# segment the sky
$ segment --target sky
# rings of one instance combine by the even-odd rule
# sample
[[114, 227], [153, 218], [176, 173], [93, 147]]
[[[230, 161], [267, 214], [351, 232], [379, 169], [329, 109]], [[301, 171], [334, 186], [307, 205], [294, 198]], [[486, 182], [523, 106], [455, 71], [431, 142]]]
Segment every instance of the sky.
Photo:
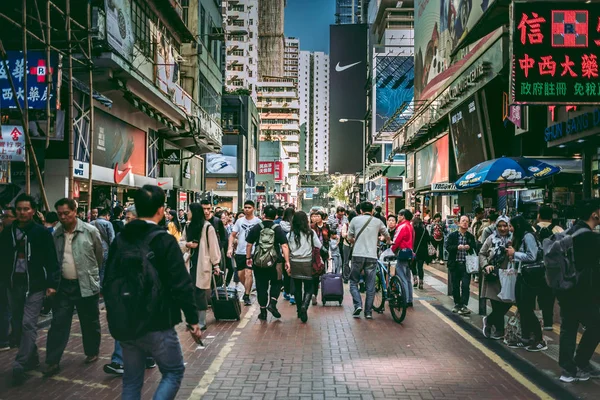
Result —
[[329, 54], [329, 26], [335, 23], [335, 0], [287, 0], [287, 5], [285, 9], [285, 24], [284, 28], [286, 37], [295, 37], [300, 39], [300, 49], [304, 51], [322, 51]]

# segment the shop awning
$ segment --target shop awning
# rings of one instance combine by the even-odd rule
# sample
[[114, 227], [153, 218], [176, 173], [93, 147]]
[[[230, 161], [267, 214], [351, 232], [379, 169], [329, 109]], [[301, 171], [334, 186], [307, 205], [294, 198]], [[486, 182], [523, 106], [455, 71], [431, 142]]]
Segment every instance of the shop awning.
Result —
[[[112, 100], [103, 95], [99, 92], [93, 91], [93, 96], [94, 100], [98, 101], [103, 105], [108, 108], [112, 108], [112, 104], [113, 104]], [[89, 96], [90, 90], [88, 85], [75, 78], [73, 78], [72, 82], [75, 89], [80, 91]], [[62, 80], [66, 85], [68, 82], [68, 78], [66, 74], [63, 74], [63, 78]]]
[[536, 158], [549, 164], [561, 168], [561, 173], [578, 174], [583, 174], [583, 158], [554, 158], [536, 157]]
[[368, 175], [370, 180], [380, 177], [395, 178], [400, 177], [405, 175], [405, 166], [396, 164], [381, 163], [379, 164], [372, 164], [368, 166]]

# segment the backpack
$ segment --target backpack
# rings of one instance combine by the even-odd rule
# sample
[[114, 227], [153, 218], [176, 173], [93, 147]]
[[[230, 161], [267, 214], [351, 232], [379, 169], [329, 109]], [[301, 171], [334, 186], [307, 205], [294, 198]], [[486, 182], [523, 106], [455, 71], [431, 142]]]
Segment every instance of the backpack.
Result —
[[275, 228], [279, 225], [274, 224], [269, 228], [265, 227], [262, 222], [259, 225], [261, 228], [258, 241], [255, 247], [255, 252], [253, 256], [253, 266], [264, 268], [274, 267], [279, 259], [275, 244]]
[[572, 234], [568, 234], [566, 231], [554, 234], [547, 238], [543, 242], [543, 258], [546, 271], [546, 282], [551, 289], [561, 292], [569, 290], [575, 287], [579, 281], [580, 275], [575, 268], [575, 264], [573, 242], [573, 238], [583, 232], [588, 231], [585, 229], [581, 229]]
[[168, 233], [162, 230], [158, 230], [150, 233], [145, 239], [133, 242], [124, 241], [121, 234], [117, 236], [115, 250], [116, 254], [106, 268], [102, 291], [106, 308], [109, 330], [114, 339], [122, 341], [137, 339], [147, 333], [153, 316], [162, 313], [160, 295], [162, 290], [162, 286], [158, 273], [153, 263], [155, 256], [149, 244], [156, 236]]
[[433, 237], [436, 241], [440, 241], [443, 240], [443, 233], [440, 224], [435, 223], [433, 227]]
[[541, 227], [537, 224], [538, 232], [538, 237], [541, 242], [550, 237], [553, 235], [553, 229], [557, 226], [554, 224], [550, 224], [549, 226], [545, 227]]

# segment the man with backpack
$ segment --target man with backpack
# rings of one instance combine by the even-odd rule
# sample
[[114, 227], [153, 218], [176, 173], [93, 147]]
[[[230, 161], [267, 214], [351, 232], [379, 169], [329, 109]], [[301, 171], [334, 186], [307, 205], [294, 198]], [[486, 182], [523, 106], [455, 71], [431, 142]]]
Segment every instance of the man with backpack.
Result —
[[[253, 269], [256, 282], [257, 297], [260, 307], [259, 319], [266, 320], [268, 310], [276, 319], [282, 316], [277, 309], [277, 302], [281, 291], [282, 279], [282, 271], [278, 266], [283, 258], [285, 262], [286, 269], [289, 268], [289, 249], [286, 235], [282, 228], [273, 221], [277, 216], [277, 209], [271, 205], [266, 205], [263, 210], [264, 217], [262, 221], [250, 229], [246, 238], [246, 266]], [[255, 247], [254, 254], [252, 252], [253, 246]]]
[[163, 377], [153, 397], [160, 399], [174, 399], [178, 391], [185, 371], [183, 356], [178, 335], [174, 327], [182, 321], [181, 314], [185, 315], [187, 326], [194, 340], [199, 341], [202, 335], [198, 322], [198, 312], [195, 304], [193, 284], [184, 262], [182, 253], [177, 240], [158, 225], [164, 216], [165, 193], [159, 186], [147, 185], [137, 191], [134, 198], [138, 219], [128, 222], [110, 248], [103, 291], [110, 334], [122, 344], [124, 369], [122, 395], [123, 399], [139, 399], [142, 391], [147, 354], [153, 356]]
[[[557, 234], [544, 241], [544, 261], [546, 268], [546, 279], [552, 289], [556, 292], [560, 307], [561, 321], [559, 363], [563, 371], [560, 380], [564, 382], [585, 381], [591, 378], [600, 378], [600, 371], [590, 364], [590, 360], [600, 342], [600, 270], [600, 236], [593, 231], [600, 225], [600, 199], [582, 201], [576, 208], [580, 218], [573, 227], [566, 232]], [[586, 327], [578, 346], [576, 341], [580, 323]]]
[[[555, 234], [563, 232], [562, 228], [552, 222], [553, 216], [553, 210], [551, 207], [542, 205], [539, 209], [538, 214], [538, 222], [535, 226], [536, 232], [540, 243]], [[543, 314], [543, 329], [547, 331], [553, 330], [555, 296], [551, 289], [547, 287], [542, 288], [538, 297], [538, 302]]]

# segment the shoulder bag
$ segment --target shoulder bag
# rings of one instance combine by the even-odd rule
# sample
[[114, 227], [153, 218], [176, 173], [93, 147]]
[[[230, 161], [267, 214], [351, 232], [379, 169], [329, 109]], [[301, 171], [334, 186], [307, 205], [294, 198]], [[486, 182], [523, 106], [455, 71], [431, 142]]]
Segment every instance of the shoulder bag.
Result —
[[320, 249], [314, 246], [314, 237], [315, 233], [311, 229], [311, 236], [312, 258], [312, 272], [313, 276], [319, 277], [324, 274], [325, 270], [325, 266], [321, 254]]
[[353, 254], [354, 245], [360, 236], [362, 234], [373, 218], [373, 216], [371, 216], [363, 226], [360, 230], [356, 236], [354, 240], [354, 243], [350, 249], [349, 255], [349, 259], [351, 259]]

